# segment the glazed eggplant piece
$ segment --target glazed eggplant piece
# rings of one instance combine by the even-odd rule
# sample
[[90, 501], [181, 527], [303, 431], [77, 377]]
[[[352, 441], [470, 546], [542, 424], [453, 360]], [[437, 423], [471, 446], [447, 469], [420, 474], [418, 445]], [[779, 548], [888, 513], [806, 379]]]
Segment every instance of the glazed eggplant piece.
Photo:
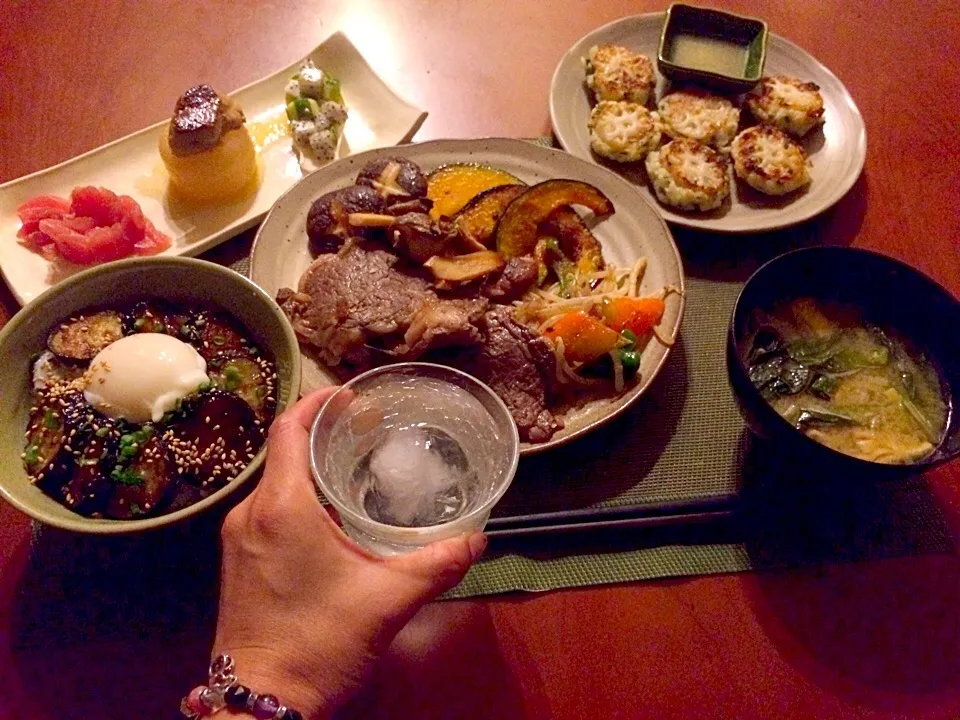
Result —
[[196, 345], [202, 342], [202, 337], [201, 328], [197, 326], [197, 322], [203, 315], [203, 313], [188, 313], [188, 312], [166, 309], [164, 312], [164, 322], [167, 333], [185, 342]]
[[104, 348], [124, 336], [121, 314], [111, 310], [78, 315], [66, 321], [49, 334], [47, 344], [49, 350], [62, 359], [73, 361], [90, 361]]
[[237, 395], [215, 388], [195, 398], [185, 407], [184, 417], [180, 419], [170, 433], [169, 441], [183, 475], [192, 479], [202, 486], [221, 486], [237, 475], [252, 459], [263, 443], [264, 434], [252, 408]]
[[41, 394], [37, 398], [31, 412], [27, 433], [25, 450], [22, 454], [24, 467], [31, 479], [51, 495], [57, 496], [61, 485], [69, 478], [74, 466], [74, 453], [84, 446], [92, 431], [91, 414], [82, 393], [74, 390], [53, 396]]
[[151, 303], [141, 302], [135, 305], [131, 311], [124, 318], [124, 330], [126, 334], [147, 333], [164, 333], [168, 332], [165, 315], [161, 308]]
[[199, 331], [199, 344], [198, 351], [208, 362], [220, 353], [227, 352], [237, 355], [252, 355], [254, 350], [241, 331], [230, 317], [222, 313], [208, 312], [196, 321]]
[[33, 391], [41, 392], [55, 385], [72, 381], [82, 376], [85, 368], [78, 363], [62, 360], [47, 349], [34, 361], [31, 374]]
[[74, 463], [71, 450], [67, 444], [68, 430], [60, 403], [56, 399], [37, 403], [32, 410], [26, 436], [26, 445], [22, 457], [25, 470], [33, 481], [39, 484], [46, 490], [58, 488], [61, 482], [70, 475]]
[[[109, 476], [113, 489], [103, 514], [116, 519], [130, 519], [154, 513], [165, 505], [176, 482], [176, 466], [165, 444], [145, 426], [136, 433], [122, 436], [118, 457], [118, 463], [112, 470]], [[127, 441], [126, 446], [136, 445], [134, 457], [124, 464], [124, 438], [136, 438]], [[143, 437], [146, 432], [150, 437]]]
[[225, 352], [219, 354], [209, 362], [207, 371], [215, 387], [237, 395], [249, 405], [261, 422], [269, 421], [276, 409], [276, 397], [275, 390], [276, 378], [269, 365], [263, 358], [256, 358]]
[[62, 489], [63, 502], [65, 506], [82, 514], [89, 515], [102, 509], [110, 497], [113, 486], [105, 471], [104, 459], [110, 454], [110, 447], [114, 444], [113, 439], [107, 434], [100, 435], [94, 434], [89, 439], [79, 457], [75, 461], [71, 476]]
[[408, 159], [399, 157], [387, 157], [369, 162], [359, 173], [356, 180], [357, 185], [372, 187], [381, 195], [388, 206], [396, 202], [402, 202], [407, 200], [427, 197], [427, 178], [418, 165]]
[[376, 190], [365, 185], [355, 185], [325, 194], [314, 201], [308, 213], [306, 226], [310, 247], [313, 253], [318, 255], [337, 251], [347, 239], [357, 237], [371, 237], [377, 228], [351, 224], [350, 215], [363, 214], [382, 214], [385, 207], [384, 200]]
[[200, 342], [201, 334], [196, 321], [205, 314], [201, 313], [190, 313], [175, 309], [163, 303], [139, 302], [123, 318], [124, 333], [128, 335], [139, 333], [164, 333], [188, 343]]

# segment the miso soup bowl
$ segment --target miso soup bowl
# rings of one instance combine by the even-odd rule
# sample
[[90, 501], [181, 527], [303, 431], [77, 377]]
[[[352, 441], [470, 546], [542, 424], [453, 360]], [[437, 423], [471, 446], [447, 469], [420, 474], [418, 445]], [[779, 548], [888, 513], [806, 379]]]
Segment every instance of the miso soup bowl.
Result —
[[[868, 250], [840, 247], [818, 247], [798, 250], [779, 256], [756, 271], [745, 284], [736, 303], [728, 331], [727, 360], [729, 380], [743, 418], [756, 435], [778, 445], [783, 452], [806, 464], [824, 463], [838, 470], [874, 477], [886, 476], [893, 477], [946, 462], [960, 454], [960, 302], [939, 284], [902, 262]], [[921, 460], [908, 464], [889, 465], [855, 458], [830, 449], [808, 437], [776, 412], [750, 380], [746, 361], [752, 332], [751, 321], [755, 310], [765, 310], [800, 297], [811, 297], [848, 303], [859, 308], [865, 321], [895, 330], [930, 361], [938, 373], [945, 400], [950, 408], [946, 431], [934, 452]]]
[[171, 525], [198, 514], [223, 501], [255, 477], [266, 453], [263, 447], [245, 469], [227, 485], [196, 503], [168, 514], [133, 520], [95, 519], [75, 513], [33, 485], [23, 467], [21, 457], [31, 401], [30, 384], [32, 358], [44, 350], [49, 329], [75, 312], [94, 306], [120, 305], [139, 299], [153, 298], [223, 310], [234, 317], [276, 362], [278, 377], [278, 413], [298, 397], [300, 382], [300, 356], [294, 331], [275, 301], [251, 281], [227, 268], [197, 259], [174, 257], [152, 257], [124, 260], [89, 269], [55, 285], [18, 312], [0, 332], [0, 416], [5, 420], [0, 426], [0, 493], [5, 501], [42, 523], [71, 531], [94, 534], [130, 534]]

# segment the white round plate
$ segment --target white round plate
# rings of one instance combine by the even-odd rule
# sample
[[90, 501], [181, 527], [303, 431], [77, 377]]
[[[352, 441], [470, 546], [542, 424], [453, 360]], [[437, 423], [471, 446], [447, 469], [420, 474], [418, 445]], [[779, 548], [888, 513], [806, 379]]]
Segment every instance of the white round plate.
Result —
[[[251, 258], [250, 278], [274, 298], [281, 288], [294, 288], [312, 261], [305, 229], [306, 216], [313, 201], [327, 192], [353, 184], [360, 169], [375, 158], [401, 156], [411, 159], [427, 172], [443, 165], [460, 162], [480, 163], [503, 169], [530, 184], [553, 178], [570, 178], [593, 184], [608, 196], [615, 208], [615, 214], [599, 223], [593, 231], [601, 242], [606, 260], [617, 266], [630, 266], [643, 255], [649, 263], [640, 290], [649, 295], [669, 284], [683, 289], [684, 277], [680, 256], [667, 227], [650, 204], [627, 182], [608, 170], [560, 151], [541, 147], [525, 141], [506, 139], [440, 140], [360, 153], [333, 163], [304, 178], [276, 202], [256, 235]], [[619, 414], [644, 393], [668, 357], [669, 349], [653, 339], [642, 355], [638, 381], [618, 398], [591, 401], [588, 405], [564, 416], [566, 427], [545, 444], [521, 444], [521, 454], [535, 453], [567, 442]], [[307, 353], [303, 355], [302, 393], [339, 382], [335, 375]], [[660, 328], [664, 336], [675, 337], [680, 328], [684, 307], [684, 296], [670, 295]]]
[[[655, 63], [665, 14], [654, 13], [623, 18], [597, 29], [580, 39], [561, 59], [553, 76], [550, 93], [550, 111], [553, 130], [563, 148], [577, 156], [612, 168], [636, 186], [644, 197], [656, 205], [662, 217], [670, 222], [693, 228], [724, 233], [749, 233], [783, 228], [809, 219], [831, 207], [849, 191], [862, 171], [866, 156], [866, 132], [862, 116], [847, 90], [836, 76], [809, 54], [781, 37], [770, 34], [764, 71], [766, 75], [784, 74], [819, 84], [825, 105], [825, 123], [820, 130], [812, 130], [802, 141], [810, 156], [812, 181], [806, 189], [782, 198], [763, 196], [734, 181], [730, 199], [719, 209], [708, 213], [683, 212], [660, 204], [649, 187], [642, 164], [623, 165], [603, 160], [591, 152], [587, 124], [591, 109], [591, 100], [584, 83], [585, 71], [582, 59], [592, 46], [610, 43], [624, 46], [645, 54]], [[656, 98], [660, 98], [667, 83], [658, 74]]]

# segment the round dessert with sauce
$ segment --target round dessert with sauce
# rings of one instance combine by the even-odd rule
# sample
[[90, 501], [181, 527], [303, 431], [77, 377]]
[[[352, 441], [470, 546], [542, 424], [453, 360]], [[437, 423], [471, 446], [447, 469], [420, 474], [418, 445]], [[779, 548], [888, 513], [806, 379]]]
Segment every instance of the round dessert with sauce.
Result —
[[51, 496], [77, 512], [88, 516], [127, 519], [163, 514], [192, 504], [230, 482], [248, 465], [262, 445], [276, 409], [277, 377], [274, 363], [228, 315], [204, 309], [142, 301], [128, 308], [110, 308], [81, 312], [58, 325], [48, 334], [47, 349], [34, 361], [32, 376], [33, 401], [22, 460], [31, 480]]

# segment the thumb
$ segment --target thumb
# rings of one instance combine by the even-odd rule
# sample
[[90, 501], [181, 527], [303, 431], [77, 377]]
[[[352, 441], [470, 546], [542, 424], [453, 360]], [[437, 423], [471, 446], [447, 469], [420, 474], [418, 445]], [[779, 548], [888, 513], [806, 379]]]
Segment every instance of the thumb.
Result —
[[408, 596], [404, 599], [411, 605], [418, 606], [431, 600], [446, 591], [456, 586], [463, 578], [474, 562], [480, 557], [487, 545], [487, 538], [480, 531], [469, 535], [463, 535], [432, 543], [410, 554], [390, 558], [387, 562], [393, 571], [404, 576]]

